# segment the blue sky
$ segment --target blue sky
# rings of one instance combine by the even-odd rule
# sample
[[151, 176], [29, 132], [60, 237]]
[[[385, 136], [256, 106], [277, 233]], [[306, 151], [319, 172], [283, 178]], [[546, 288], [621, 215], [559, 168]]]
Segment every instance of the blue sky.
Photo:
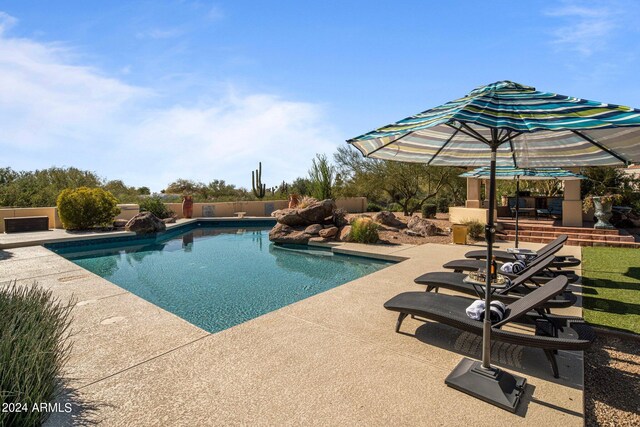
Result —
[[330, 154], [348, 138], [466, 94], [476, 86], [506, 79], [551, 91], [594, 100], [640, 107], [640, 31], [640, 3], [635, 1], [488, 1], [321, 1], [57, 1], [54, 8], [36, 0], [6, 0], [0, 3], [0, 164], [21, 170], [70, 165], [94, 171], [104, 177], [159, 190], [178, 177], [208, 182], [219, 178], [240, 186], [250, 186], [250, 171], [263, 161], [263, 179], [269, 186], [306, 174], [315, 152]]

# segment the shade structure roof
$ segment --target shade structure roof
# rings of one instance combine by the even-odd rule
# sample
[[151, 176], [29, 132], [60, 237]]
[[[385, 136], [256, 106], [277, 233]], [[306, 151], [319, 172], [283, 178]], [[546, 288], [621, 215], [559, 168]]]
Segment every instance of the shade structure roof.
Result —
[[[586, 179], [585, 176], [578, 174], [559, 168], [524, 169], [509, 167], [497, 167], [495, 174], [496, 179], [509, 180], [514, 180], [518, 178], [522, 180], [577, 180]], [[461, 174], [460, 177], [467, 178], [486, 179], [490, 178], [490, 167], [481, 167]]]
[[424, 163], [442, 166], [460, 166], [475, 167], [489, 165], [491, 154], [484, 142], [488, 145], [492, 140], [500, 142], [497, 152], [497, 165], [520, 168], [595, 166], [615, 166], [640, 161], [640, 110], [628, 107], [538, 91], [534, 88], [509, 81], [502, 81], [477, 88], [464, 97], [447, 103], [354, 138], [347, 141], [367, 156], [389, 160]]

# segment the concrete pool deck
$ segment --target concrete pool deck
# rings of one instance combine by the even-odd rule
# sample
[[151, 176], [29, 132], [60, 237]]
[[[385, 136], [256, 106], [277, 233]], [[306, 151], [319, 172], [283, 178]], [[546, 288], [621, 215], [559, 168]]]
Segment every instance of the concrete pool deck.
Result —
[[[559, 352], [560, 379], [553, 379], [550, 366], [541, 350], [494, 343], [493, 363], [527, 377], [529, 385], [517, 414], [509, 413], [447, 387], [443, 380], [464, 355], [479, 358], [480, 338], [436, 323], [425, 323], [407, 318], [399, 335], [393, 331], [397, 315], [382, 308], [385, 301], [402, 291], [425, 289], [413, 283], [415, 277], [427, 271], [438, 271], [444, 262], [461, 256], [472, 247], [429, 244], [418, 246], [374, 246], [351, 244], [338, 245], [339, 250], [354, 253], [374, 253], [406, 260], [382, 270], [223, 331], [211, 334], [87, 271], [40, 246], [0, 250], [0, 281], [5, 283], [16, 278], [20, 284], [36, 281], [64, 300], [76, 297], [73, 313], [74, 345], [66, 372], [72, 392], [59, 400], [74, 403], [72, 414], [54, 414], [49, 425], [71, 424], [80, 420], [101, 421], [108, 425], [200, 425], [225, 424], [292, 425], [382, 425], [484, 425], [505, 424], [583, 425], [583, 365], [581, 352]], [[561, 252], [580, 257], [580, 247], [565, 247]], [[556, 311], [580, 316], [580, 306]]]

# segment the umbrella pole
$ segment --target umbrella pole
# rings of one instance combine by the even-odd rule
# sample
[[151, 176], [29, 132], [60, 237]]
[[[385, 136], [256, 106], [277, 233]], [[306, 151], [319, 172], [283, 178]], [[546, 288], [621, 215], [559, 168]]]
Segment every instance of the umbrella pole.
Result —
[[491, 349], [491, 325], [490, 316], [488, 316], [491, 299], [491, 265], [493, 253], [493, 244], [495, 232], [494, 218], [495, 210], [496, 178], [496, 157], [497, 145], [492, 143], [491, 150], [490, 177], [489, 184], [489, 194], [488, 221], [485, 230], [485, 237], [487, 245], [486, 279], [485, 292], [485, 316], [483, 324], [483, 341], [482, 364], [482, 369], [491, 369], [490, 361]]
[[519, 240], [519, 202], [519, 177], [520, 176], [516, 177], [516, 190], [515, 217], [515, 247], [518, 248]]
[[493, 243], [495, 231], [494, 219], [495, 215], [496, 171], [496, 158], [498, 143], [497, 130], [492, 128], [491, 161], [491, 168], [489, 194], [489, 203], [488, 220], [485, 229], [485, 234], [487, 245], [487, 257], [486, 272], [487, 280], [485, 286], [485, 314], [483, 324], [483, 335], [482, 358], [480, 362], [465, 357], [448, 376], [445, 380], [447, 385], [511, 412], [515, 412], [526, 385], [526, 378], [515, 376], [496, 367], [491, 367], [491, 322], [489, 313], [491, 297], [491, 280], [490, 269], [493, 252]]

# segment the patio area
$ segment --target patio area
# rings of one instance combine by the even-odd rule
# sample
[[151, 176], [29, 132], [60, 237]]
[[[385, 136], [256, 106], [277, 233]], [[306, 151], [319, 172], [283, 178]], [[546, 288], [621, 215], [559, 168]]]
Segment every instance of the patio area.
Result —
[[[62, 425], [83, 420], [102, 421], [109, 425], [206, 424], [369, 424], [452, 424], [479, 425], [479, 418], [515, 424], [583, 425], [583, 353], [559, 352], [560, 379], [553, 379], [548, 362], [540, 350], [494, 343], [492, 360], [501, 367], [528, 377], [527, 390], [517, 413], [511, 414], [447, 387], [443, 380], [464, 355], [479, 358], [481, 338], [437, 324], [406, 319], [400, 335], [394, 332], [396, 314], [383, 309], [383, 303], [400, 292], [425, 289], [413, 283], [413, 278], [425, 272], [440, 270], [443, 262], [463, 256], [471, 247], [437, 244], [372, 246], [349, 243], [336, 245], [335, 251], [371, 255], [403, 261], [385, 269], [223, 331], [212, 335], [39, 246], [3, 250], [1, 281], [38, 282], [66, 301], [74, 294], [78, 301], [74, 310], [74, 347], [67, 368], [69, 393], [59, 400], [74, 403], [72, 414], [57, 414], [48, 421], [50, 425]], [[566, 246], [562, 253], [580, 256], [579, 248]], [[557, 312], [581, 315], [580, 305]]]

